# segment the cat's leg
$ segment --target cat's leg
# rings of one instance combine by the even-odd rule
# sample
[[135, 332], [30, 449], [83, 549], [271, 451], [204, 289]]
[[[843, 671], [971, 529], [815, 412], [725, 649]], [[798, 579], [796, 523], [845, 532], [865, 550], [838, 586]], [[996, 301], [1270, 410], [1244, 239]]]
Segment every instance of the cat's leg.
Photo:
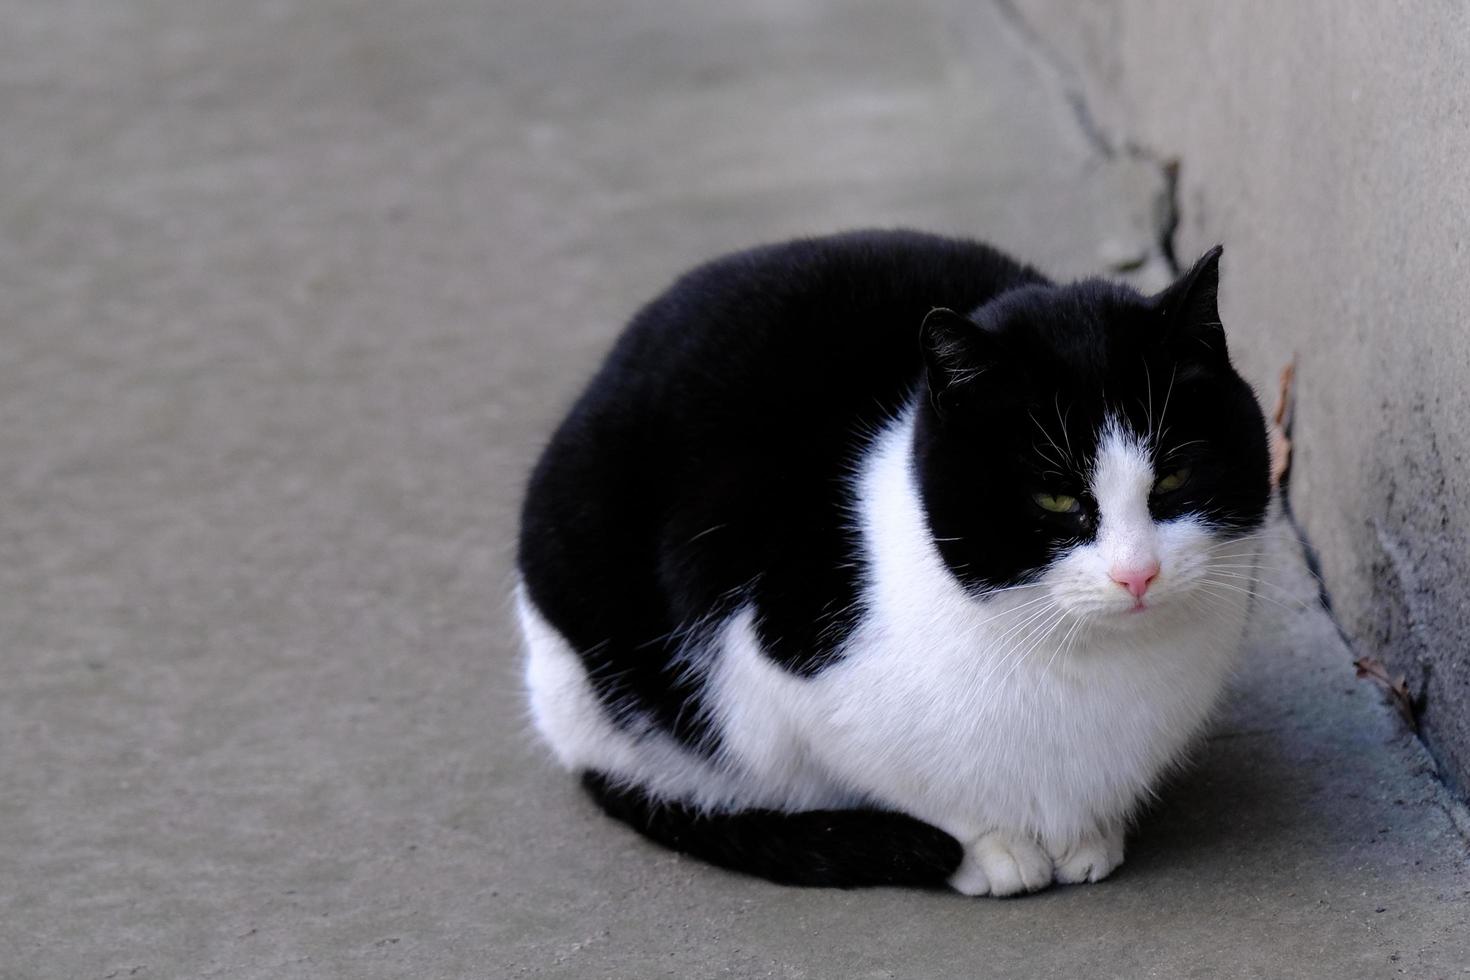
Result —
[[1000, 897], [1042, 889], [1052, 883], [1054, 870], [1052, 858], [1036, 839], [1026, 834], [1003, 830], [992, 830], [975, 836], [960, 838], [965, 847], [965, 854], [960, 866], [948, 880], [950, 887], [963, 894], [973, 896], [990, 895]]
[[1123, 862], [1125, 828], [1119, 824], [1101, 828], [1059, 848], [1048, 848], [1055, 867], [1055, 879], [1061, 883], [1098, 882], [1105, 878]]

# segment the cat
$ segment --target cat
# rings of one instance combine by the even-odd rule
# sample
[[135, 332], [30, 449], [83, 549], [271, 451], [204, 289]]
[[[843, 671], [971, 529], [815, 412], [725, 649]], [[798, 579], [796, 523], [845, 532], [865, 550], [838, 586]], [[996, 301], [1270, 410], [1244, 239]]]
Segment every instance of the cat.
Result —
[[523, 507], [516, 594], [532, 716], [545, 741], [606, 811], [657, 842], [728, 868], [795, 885], [924, 885], [995, 897], [1105, 877], [1121, 863], [1130, 816], [1199, 732], [1222, 692], [1244, 629], [1269, 489], [1266, 426], [1253, 392], [1232, 367], [1217, 307], [1219, 246], [1157, 296], [1097, 278], [1059, 285], [985, 244], [907, 231], [863, 231], [757, 247], [693, 269], [634, 317], [535, 465]]

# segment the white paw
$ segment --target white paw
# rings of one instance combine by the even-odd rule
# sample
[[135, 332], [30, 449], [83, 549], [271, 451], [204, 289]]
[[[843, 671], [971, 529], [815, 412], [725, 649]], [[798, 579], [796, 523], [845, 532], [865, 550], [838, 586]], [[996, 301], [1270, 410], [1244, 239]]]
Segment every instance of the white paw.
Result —
[[972, 896], [989, 895], [1000, 897], [1043, 888], [1051, 883], [1053, 874], [1053, 860], [1036, 841], [1024, 836], [1004, 831], [995, 831], [982, 836], [968, 845], [961, 865], [949, 880], [950, 886], [963, 894]]
[[1053, 852], [1056, 881], [1064, 883], [1098, 882], [1105, 878], [1122, 863], [1124, 854], [1124, 835], [1121, 829], [1085, 836], [1059, 853]]

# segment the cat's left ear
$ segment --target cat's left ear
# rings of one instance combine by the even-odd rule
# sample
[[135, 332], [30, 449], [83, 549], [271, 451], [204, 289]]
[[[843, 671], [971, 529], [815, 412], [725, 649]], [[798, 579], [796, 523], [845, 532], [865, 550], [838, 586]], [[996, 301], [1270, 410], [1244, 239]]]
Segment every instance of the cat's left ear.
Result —
[[995, 339], [991, 334], [971, 319], [950, 309], [935, 308], [923, 320], [920, 339], [923, 354], [930, 400], [941, 416], [961, 402], [973, 384], [996, 360]]
[[1219, 263], [1224, 247], [1217, 245], [1206, 253], [1178, 281], [1153, 298], [1164, 320], [1164, 336], [1184, 355], [1200, 356], [1202, 348], [1219, 361], [1228, 361], [1228, 349], [1218, 309]]

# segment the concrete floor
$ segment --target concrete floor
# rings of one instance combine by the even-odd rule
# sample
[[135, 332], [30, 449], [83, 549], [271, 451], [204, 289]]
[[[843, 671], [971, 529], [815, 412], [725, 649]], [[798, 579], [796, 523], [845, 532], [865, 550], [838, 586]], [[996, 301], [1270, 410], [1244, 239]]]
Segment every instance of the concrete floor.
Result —
[[1248, 657], [1216, 730], [1135, 835], [1128, 864], [1108, 883], [1001, 902], [927, 893], [801, 891], [732, 876], [653, 849], [597, 815], [526, 734], [507, 593], [519, 487], [540, 442], [631, 309], [689, 263], [727, 248], [802, 232], [898, 223], [985, 236], [1063, 275], [1148, 249], [1157, 173], [1135, 160], [1099, 156], [1034, 45], [984, 0], [897, 4], [794, 0], [723, 4], [142, 0], [5, 2], [0, 35], [0, 448], [5, 492], [0, 511], [0, 978], [342, 977], [1441, 977], [1470, 973], [1470, 894], [1464, 814], [1439, 788], [1420, 749], [1354, 672], [1284, 526]]

